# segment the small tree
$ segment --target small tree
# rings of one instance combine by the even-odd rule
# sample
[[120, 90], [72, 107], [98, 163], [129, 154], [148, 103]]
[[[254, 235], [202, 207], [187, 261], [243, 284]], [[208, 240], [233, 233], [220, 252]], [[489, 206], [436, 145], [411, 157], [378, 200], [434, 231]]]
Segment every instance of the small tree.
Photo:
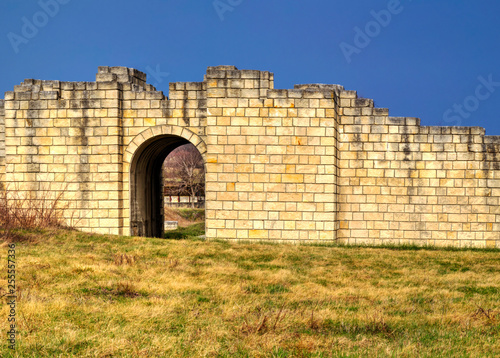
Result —
[[203, 160], [201, 155], [194, 145], [190, 144], [186, 144], [177, 148], [168, 155], [165, 161], [163, 168], [164, 177], [170, 193], [174, 192], [178, 195], [186, 195], [190, 197], [191, 207], [194, 208], [196, 196], [204, 195], [205, 174]]

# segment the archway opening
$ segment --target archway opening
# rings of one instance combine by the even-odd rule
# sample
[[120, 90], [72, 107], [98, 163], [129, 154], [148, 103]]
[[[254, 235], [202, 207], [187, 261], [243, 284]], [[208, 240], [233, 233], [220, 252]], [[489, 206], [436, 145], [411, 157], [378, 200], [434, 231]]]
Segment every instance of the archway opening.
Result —
[[171, 152], [167, 157], [163, 165], [164, 190], [165, 208], [192, 209], [204, 209], [205, 193], [205, 171], [203, 158], [199, 151], [193, 144], [189, 143], [178, 147]]
[[141, 145], [136, 151], [131, 163], [130, 170], [130, 220], [131, 234], [137, 236], [157, 237], [161, 238], [164, 237], [164, 188], [163, 167], [165, 160], [169, 154], [177, 148], [190, 143], [189, 141], [181, 137], [174, 135], [159, 135], [148, 140]]

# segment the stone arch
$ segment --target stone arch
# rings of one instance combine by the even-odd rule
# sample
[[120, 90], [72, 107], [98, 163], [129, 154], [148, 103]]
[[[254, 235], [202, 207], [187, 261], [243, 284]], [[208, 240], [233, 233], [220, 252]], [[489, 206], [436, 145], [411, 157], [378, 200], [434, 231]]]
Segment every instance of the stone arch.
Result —
[[151, 127], [143, 131], [134, 137], [134, 139], [130, 142], [125, 150], [124, 161], [126, 163], [131, 163], [138, 147], [155, 136], [168, 135], [172, 135], [182, 137], [191, 143], [196, 146], [202, 156], [205, 159], [207, 149], [204, 140], [199, 136], [187, 128], [173, 125], [161, 125], [157, 126]]
[[163, 125], [149, 128], [137, 135], [126, 148], [124, 156], [124, 161], [127, 165], [129, 176], [130, 210], [130, 225], [131, 235], [154, 237], [163, 237], [164, 227], [163, 213], [162, 174], [162, 165], [169, 153], [179, 146], [190, 143], [195, 145], [205, 161], [206, 153], [206, 144], [200, 137], [188, 129], [176, 126]]

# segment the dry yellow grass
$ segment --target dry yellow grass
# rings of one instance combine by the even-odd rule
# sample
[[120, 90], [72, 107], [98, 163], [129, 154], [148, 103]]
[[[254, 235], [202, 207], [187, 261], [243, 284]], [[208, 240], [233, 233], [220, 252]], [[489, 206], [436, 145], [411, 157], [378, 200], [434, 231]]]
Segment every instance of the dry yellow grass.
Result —
[[[110, 237], [63, 231], [40, 231], [21, 234], [32, 240], [17, 242], [18, 326], [18, 345], [14, 355], [3, 339], [0, 354], [4, 357], [282, 357], [378, 356], [479, 357], [500, 355], [500, 264], [498, 251], [463, 251], [303, 246]], [[0, 316], [0, 330], [7, 332], [7, 306], [3, 304]], [[0, 248], [2, 262], [6, 265], [6, 242]], [[0, 285], [5, 291], [7, 275], [1, 275]]]

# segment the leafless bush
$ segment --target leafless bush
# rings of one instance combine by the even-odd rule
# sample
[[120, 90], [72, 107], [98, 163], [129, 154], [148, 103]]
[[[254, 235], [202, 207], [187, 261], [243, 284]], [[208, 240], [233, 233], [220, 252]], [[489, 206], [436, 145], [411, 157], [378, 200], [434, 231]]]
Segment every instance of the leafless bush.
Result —
[[5, 190], [0, 192], [0, 229], [3, 229], [5, 233], [17, 228], [30, 229], [62, 227], [66, 226], [63, 217], [63, 212], [67, 209], [67, 205], [63, 205], [62, 200], [64, 191], [58, 192], [55, 196], [48, 190], [43, 190], [38, 192], [28, 191]]

